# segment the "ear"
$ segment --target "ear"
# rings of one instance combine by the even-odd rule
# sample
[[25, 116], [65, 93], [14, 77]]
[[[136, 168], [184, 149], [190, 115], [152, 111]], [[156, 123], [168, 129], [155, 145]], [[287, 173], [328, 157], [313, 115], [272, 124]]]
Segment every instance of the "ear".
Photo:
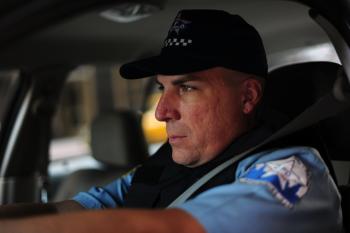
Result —
[[242, 106], [242, 110], [244, 114], [248, 114], [252, 113], [262, 97], [263, 92], [262, 88], [263, 89], [261, 81], [258, 80], [253, 78], [248, 78], [250, 79], [245, 80], [243, 84], [243, 91]]

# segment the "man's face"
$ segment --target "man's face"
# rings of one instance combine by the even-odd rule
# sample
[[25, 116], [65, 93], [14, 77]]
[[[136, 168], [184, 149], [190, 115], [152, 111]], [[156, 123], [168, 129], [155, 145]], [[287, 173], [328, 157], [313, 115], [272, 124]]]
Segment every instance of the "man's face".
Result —
[[166, 122], [166, 126], [169, 142], [172, 147], [172, 157], [175, 162], [186, 166], [193, 167], [203, 164], [211, 160], [221, 152], [237, 137], [247, 130], [247, 112], [245, 108], [246, 90], [244, 83], [246, 79], [241, 73], [217, 67], [203, 71], [184, 75], [176, 75], [172, 76], [158, 75], [157, 80], [162, 91], [162, 95], [159, 101], [156, 111], [156, 118], [160, 121]]

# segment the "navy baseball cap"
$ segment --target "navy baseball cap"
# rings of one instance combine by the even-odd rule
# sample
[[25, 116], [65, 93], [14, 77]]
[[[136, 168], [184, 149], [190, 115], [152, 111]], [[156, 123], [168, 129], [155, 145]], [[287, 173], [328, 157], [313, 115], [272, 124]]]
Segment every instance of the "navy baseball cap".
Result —
[[256, 29], [250, 25], [238, 15], [233, 15], [227, 12], [219, 10], [183, 10], [179, 12], [171, 26], [159, 55], [125, 64], [121, 66], [120, 71], [121, 76], [127, 79], [136, 79], [160, 74], [167, 75], [178, 75], [200, 71], [215, 67], [222, 67], [242, 72], [256, 75], [262, 77], [266, 77], [268, 69], [265, 50], [260, 36]]

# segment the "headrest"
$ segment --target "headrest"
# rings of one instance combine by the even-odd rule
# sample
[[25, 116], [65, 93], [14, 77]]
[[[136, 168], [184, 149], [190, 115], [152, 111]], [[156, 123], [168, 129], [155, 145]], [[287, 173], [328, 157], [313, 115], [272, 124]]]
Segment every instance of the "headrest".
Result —
[[[309, 62], [284, 66], [270, 72], [266, 85], [264, 100], [268, 108], [272, 108], [277, 110], [292, 119], [314, 103], [327, 93], [332, 91], [334, 83], [338, 76], [341, 69], [339, 64], [328, 62]], [[350, 116], [350, 108], [348, 110], [328, 119], [324, 120], [317, 125], [318, 134], [322, 137], [331, 159], [340, 160], [350, 160], [350, 126], [349, 122]]]
[[333, 85], [341, 68], [339, 64], [328, 62], [308, 62], [289, 65], [278, 68], [270, 72], [266, 83], [265, 96], [265, 101], [269, 104], [267, 105], [285, 114], [290, 118], [293, 118], [298, 115], [309, 106], [319, 99], [328, 92], [332, 91]]
[[141, 126], [140, 119], [135, 112], [128, 111], [115, 111], [111, 112], [105, 113], [96, 118], [93, 122], [91, 128], [91, 144], [93, 157], [97, 160], [108, 165], [123, 167], [132, 167], [141, 163], [148, 157], [147, 147]]

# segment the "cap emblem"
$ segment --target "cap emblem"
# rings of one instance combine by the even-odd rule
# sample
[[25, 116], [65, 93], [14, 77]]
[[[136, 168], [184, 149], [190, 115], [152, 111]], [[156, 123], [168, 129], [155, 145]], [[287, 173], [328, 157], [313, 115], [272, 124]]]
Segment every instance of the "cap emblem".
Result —
[[174, 22], [169, 31], [169, 33], [174, 32], [178, 35], [179, 35], [179, 32], [184, 29], [188, 27], [187, 26], [192, 22], [190, 21], [184, 20], [180, 18], [181, 16], [181, 14], [179, 14], [176, 18]]

